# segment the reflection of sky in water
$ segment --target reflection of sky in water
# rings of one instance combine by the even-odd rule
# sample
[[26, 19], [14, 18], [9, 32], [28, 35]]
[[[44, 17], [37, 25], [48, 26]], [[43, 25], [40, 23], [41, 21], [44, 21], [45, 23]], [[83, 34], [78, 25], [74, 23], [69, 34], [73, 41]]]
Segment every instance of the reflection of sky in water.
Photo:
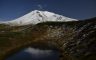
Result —
[[47, 50], [43, 50], [35, 49], [30, 47], [17, 53], [13, 55], [7, 59], [5, 60], [59, 60], [59, 53], [57, 51]]

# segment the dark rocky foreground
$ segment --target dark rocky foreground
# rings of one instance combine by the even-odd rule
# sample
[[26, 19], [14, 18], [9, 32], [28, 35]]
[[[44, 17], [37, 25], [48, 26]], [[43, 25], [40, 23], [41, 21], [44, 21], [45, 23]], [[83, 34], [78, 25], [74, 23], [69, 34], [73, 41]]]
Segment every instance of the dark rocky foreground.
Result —
[[93, 19], [87, 19], [82, 21], [68, 22], [50, 22], [40, 23], [36, 25], [32, 26], [34, 25], [18, 26], [10, 26], [1, 24], [0, 27], [0, 60], [4, 60], [5, 59], [9, 56], [21, 49], [25, 47], [30, 46], [30, 45], [35, 48], [46, 49], [55, 49], [59, 51], [60, 53], [60, 60], [96, 60], [96, 18], [91, 18]]

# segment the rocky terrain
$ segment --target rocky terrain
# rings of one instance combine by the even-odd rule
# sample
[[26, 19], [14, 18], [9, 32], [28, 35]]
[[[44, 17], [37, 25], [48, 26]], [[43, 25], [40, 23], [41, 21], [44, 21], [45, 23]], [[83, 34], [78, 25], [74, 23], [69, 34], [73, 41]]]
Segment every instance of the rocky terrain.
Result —
[[96, 18], [90, 18], [92, 19], [88, 19], [80, 21], [76, 21], [62, 22], [49, 22], [39, 23], [35, 25], [30, 25], [32, 24], [28, 25], [18, 26], [12, 26], [1, 24], [0, 25], [0, 60], [4, 60], [8, 57], [21, 49], [23, 49], [23, 48], [31, 45], [32, 47], [42, 49], [54, 49], [59, 51], [60, 53], [60, 60], [96, 60]]

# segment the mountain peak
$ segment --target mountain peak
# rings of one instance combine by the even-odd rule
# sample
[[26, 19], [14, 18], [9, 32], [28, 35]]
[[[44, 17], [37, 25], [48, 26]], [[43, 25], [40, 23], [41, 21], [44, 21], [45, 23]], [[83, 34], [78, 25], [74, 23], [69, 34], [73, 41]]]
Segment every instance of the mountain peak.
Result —
[[31, 11], [34, 12], [40, 12], [40, 10], [33, 10], [35, 11]]
[[27, 14], [26, 14], [23, 16], [19, 18], [15, 19], [11, 21], [4, 22], [4, 23], [12, 25], [22, 25], [35, 24], [43, 22], [51, 21], [54, 22], [58, 22], [56, 21], [60, 22], [73, 21], [78, 21], [75, 19], [70, 18], [57, 14], [56, 14], [52, 12], [44, 11], [35, 10], [31, 12]]
[[51, 15], [55, 15], [55, 13], [47, 11], [45, 11], [35, 10], [30, 13], [33, 14], [33, 13], [36, 14], [40, 14], [43, 15], [41, 14]]

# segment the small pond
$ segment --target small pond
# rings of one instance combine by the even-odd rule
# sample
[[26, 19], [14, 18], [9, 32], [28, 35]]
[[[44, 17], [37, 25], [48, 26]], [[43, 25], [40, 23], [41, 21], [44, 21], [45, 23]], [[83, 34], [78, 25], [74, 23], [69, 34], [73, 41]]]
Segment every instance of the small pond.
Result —
[[31, 47], [27, 47], [29, 48], [26, 48], [14, 54], [6, 59], [7, 60], [59, 60], [59, 52], [54, 50], [44, 50], [36, 49]]

